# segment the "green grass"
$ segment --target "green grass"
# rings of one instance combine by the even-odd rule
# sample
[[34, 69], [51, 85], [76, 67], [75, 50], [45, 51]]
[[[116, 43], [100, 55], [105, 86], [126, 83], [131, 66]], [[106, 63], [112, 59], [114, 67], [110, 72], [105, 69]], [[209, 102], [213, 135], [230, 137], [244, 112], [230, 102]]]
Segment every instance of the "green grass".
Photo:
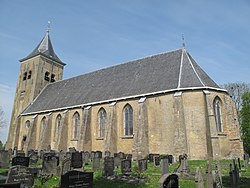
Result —
[[[144, 184], [137, 184], [129, 183], [121, 181], [109, 180], [103, 177], [102, 176], [101, 169], [94, 173], [94, 188], [111, 188], [109, 187], [116, 188], [156, 188], [159, 180], [161, 176], [161, 167], [154, 167], [152, 163], [148, 163], [148, 168], [146, 172], [140, 173], [136, 167], [135, 163], [133, 161], [132, 176], [138, 176], [146, 178], [147, 182]], [[43, 184], [40, 178], [36, 178], [33, 187], [38, 188], [42, 187], [45, 188], [53, 188], [59, 187], [60, 177], [53, 177], [46, 179]], [[219, 162], [223, 165], [221, 165], [221, 172], [222, 176], [223, 188], [230, 188], [229, 165], [227, 165], [233, 161], [229, 160], [223, 160]], [[194, 174], [197, 167], [201, 167], [205, 186], [206, 187], [206, 160], [194, 160], [188, 162], [189, 164], [190, 172]], [[250, 166], [246, 169], [242, 169], [240, 172], [240, 188], [250, 188]], [[195, 188], [195, 183], [194, 179], [185, 179], [179, 178], [179, 188]], [[177, 163], [169, 166], [169, 172], [172, 174], [179, 164]], [[8, 169], [0, 169], [0, 175], [7, 175]], [[84, 171], [92, 171], [92, 167], [90, 163], [90, 165], [84, 167]], [[39, 161], [39, 167], [41, 167], [41, 161]], [[120, 168], [117, 174], [121, 174]], [[217, 161], [213, 161], [214, 164]]]

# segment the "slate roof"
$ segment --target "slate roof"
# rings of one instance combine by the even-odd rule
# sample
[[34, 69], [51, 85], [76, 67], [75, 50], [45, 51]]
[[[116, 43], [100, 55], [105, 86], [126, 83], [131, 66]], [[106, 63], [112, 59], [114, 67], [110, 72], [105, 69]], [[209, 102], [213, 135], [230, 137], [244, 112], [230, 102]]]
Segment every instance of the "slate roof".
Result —
[[67, 65], [61, 61], [54, 51], [52, 44], [50, 39], [49, 32], [47, 31], [45, 36], [44, 37], [38, 45], [29, 55], [19, 61], [21, 62], [36, 56], [39, 55], [43, 55], [54, 60], [55, 61], [64, 66], [65, 65]]
[[155, 93], [161, 93], [170, 91], [174, 91], [192, 89], [203, 89], [207, 88], [219, 90], [223, 90], [206, 74], [185, 49], [179, 49], [177, 50], [147, 57], [126, 63], [99, 70], [75, 77], [57, 82], [47, 85], [44, 89], [31, 105], [22, 113], [22, 115], [36, 113], [44, 111], [51, 111], [57, 109], [66, 109], [70, 107], [94, 104], [98, 103], [116, 101], [123, 98], [128, 98], [146, 96]]

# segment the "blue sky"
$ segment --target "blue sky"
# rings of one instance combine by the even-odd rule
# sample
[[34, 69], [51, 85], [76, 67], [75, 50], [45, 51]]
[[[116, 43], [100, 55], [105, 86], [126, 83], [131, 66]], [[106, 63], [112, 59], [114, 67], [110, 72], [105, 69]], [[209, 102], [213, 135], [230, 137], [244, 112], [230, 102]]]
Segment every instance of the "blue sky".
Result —
[[[250, 0], [178, 0], [174, 1], [162, 0], [77, 0], [73, 1], [67, 0], [45, 0], [41, 1], [27, 0], [0, 0], [0, 104], [5, 112], [5, 118], [9, 122], [12, 108], [20, 63], [19, 59], [26, 57], [37, 45], [45, 35], [48, 20], [52, 21], [50, 35], [55, 52], [63, 62], [67, 64], [64, 71], [64, 78], [68, 78], [113, 65], [147, 56], [177, 49], [182, 47], [182, 35], [184, 33], [186, 48], [197, 62], [217, 84], [221, 84], [233, 82], [241, 82], [250, 83]], [[8, 127], [0, 130], [0, 140], [6, 141], [7, 137]]]

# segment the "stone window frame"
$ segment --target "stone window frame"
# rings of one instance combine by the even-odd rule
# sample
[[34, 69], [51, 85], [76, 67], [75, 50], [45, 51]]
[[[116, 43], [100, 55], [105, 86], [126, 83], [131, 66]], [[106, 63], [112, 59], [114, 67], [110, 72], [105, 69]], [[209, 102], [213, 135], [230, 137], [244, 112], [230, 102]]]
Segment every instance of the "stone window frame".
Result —
[[27, 78], [27, 74], [29, 73], [25, 72], [24, 71], [23, 77], [23, 81], [25, 81]]
[[128, 137], [134, 136], [133, 135], [133, 127], [134, 121], [133, 123], [134, 119], [134, 112], [132, 106], [130, 104], [126, 104], [123, 109], [123, 136]]
[[40, 128], [40, 137], [39, 135], [40, 140], [42, 140], [42, 136], [46, 126], [46, 117], [45, 116], [41, 119]]
[[105, 134], [106, 125], [107, 121], [107, 114], [106, 110], [102, 107], [101, 107], [98, 112], [98, 137], [99, 139], [104, 138]]
[[73, 131], [72, 135], [73, 141], [77, 141], [78, 139], [80, 128], [80, 115], [78, 111], [77, 111], [73, 114], [72, 119]]
[[213, 101], [213, 108], [215, 121], [217, 132], [221, 133], [223, 132], [223, 128], [222, 113], [222, 103], [221, 99], [217, 96], [216, 96]]
[[26, 120], [28, 121], [25, 121], [25, 128], [29, 129], [31, 124], [30, 120]]
[[30, 70], [28, 75], [27, 78], [27, 79], [31, 79], [32, 73], [32, 71]]
[[60, 128], [62, 125], [62, 115], [60, 114], [59, 113], [56, 117], [55, 125], [54, 136], [54, 141], [57, 142], [59, 137], [59, 132]]

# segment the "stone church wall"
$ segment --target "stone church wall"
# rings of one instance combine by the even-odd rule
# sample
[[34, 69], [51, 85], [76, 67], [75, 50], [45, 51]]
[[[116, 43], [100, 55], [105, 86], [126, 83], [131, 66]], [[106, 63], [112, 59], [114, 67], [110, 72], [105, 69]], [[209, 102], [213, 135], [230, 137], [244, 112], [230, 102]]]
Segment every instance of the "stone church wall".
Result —
[[[190, 159], [207, 159], [210, 153], [211, 157], [215, 159], [235, 157], [242, 157], [243, 151], [242, 143], [239, 137], [239, 124], [234, 104], [229, 96], [225, 92], [209, 91], [206, 95], [204, 91], [193, 90], [191, 91], [184, 91], [181, 93], [170, 93], [163, 95], [157, 95], [148, 97], [142, 104], [138, 102], [139, 98], [121, 101], [111, 104], [110, 103], [95, 105], [85, 109], [78, 108], [35, 115], [23, 116], [20, 121], [20, 128], [18, 140], [18, 148], [31, 149], [45, 149], [46, 145], [50, 144], [52, 149], [59, 150], [66, 150], [70, 147], [74, 147], [79, 150], [89, 151], [94, 150], [118, 152], [130, 153], [135, 152], [149, 153], [170, 154], [177, 156], [180, 154], [187, 153]], [[128, 104], [133, 108], [133, 125], [134, 135], [128, 136], [124, 136], [124, 118], [123, 109]], [[221, 100], [221, 114], [223, 126], [223, 132], [218, 132], [216, 126], [214, 118], [213, 103], [216, 96]], [[99, 127], [98, 111], [103, 108], [106, 112], [106, 126], [105, 137], [99, 137]], [[79, 113], [79, 123], [78, 138], [74, 139], [73, 136], [74, 132], [73, 117], [76, 112]], [[56, 119], [59, 114], [61, 115], [61, 128], [56, 131]], [[41, 123], [44, 116], [46, 119], [46, 124], [45, 133], [41, 129]], [[31, 123], [30, 128], [25, 127], [25, 123], [28, 119]], [[22, 140], [23, 136], [28, 136], [25, 144]]]

